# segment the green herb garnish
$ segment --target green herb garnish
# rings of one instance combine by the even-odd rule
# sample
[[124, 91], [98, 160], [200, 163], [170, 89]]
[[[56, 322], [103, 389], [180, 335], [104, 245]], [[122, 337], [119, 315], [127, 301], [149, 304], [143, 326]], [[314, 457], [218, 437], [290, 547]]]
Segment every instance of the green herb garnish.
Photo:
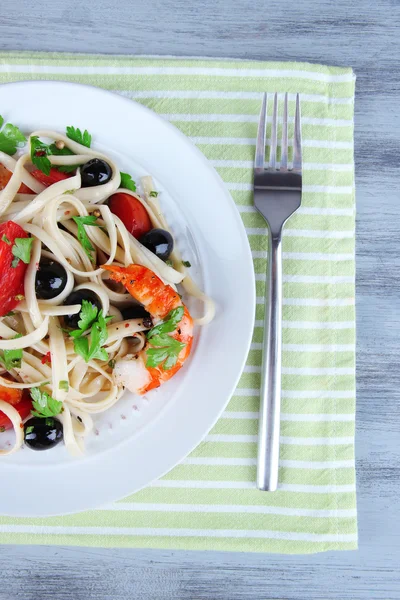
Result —
[[[0, 151], [12, 156], [17, 150], [17, 148], [25, 144], [26, 138], [19, 129], [19, 128], [9, 123], [7, 123], [0, 132]], [[4, 119], [0, 115], [0, 129], [4, 123]]]
[[11, 242], [8, 237], [4, 234], [1, 239], [4, 242], [8, 245], [11, 245]]
[[148, 339], [161, 334], [170, 333], [176, 330], [177, 326], [182, 319], [184, 312], [184, 306], [179, 306], [169, 312], [166, 318], [157, 325], [150, 330], [147, 334]]
[[115, 367], [116, 361], [113, 359], [112, 359], [108, 362], [108, 366], [112, 369], [116, 368]]
[[95, 359], [106, 361], [108, 360], [108, 355], [106, 350], [102, 348], [108, 337], [107, 322], [114, 317], [104, 317], [101, 310], [100, 311], [95, 322], [91, 325], [90, 336], [85, 337], [81, 336], [74, 339], [74, 351], [84, 358], [85, 362], [89, 362], [90, 360]]
[[[69, 148], [65, 146], [62, 148], [58, 148], [56, 144], [54, 143], [49, 146], [49, 154], [57, 156], [71, 156], [75, 154]], [[81, 165], [57, 165], [56, 167], [58, 171], [66, 173], [70, 173], [76, 170]]]
[[38, 388], [31, 388], [30, 393], [33, 401], [32, 404], [35, 410], [32, 411], [32, 415], [37, 417], [44, 418], [56, 416], [62, 412], [63, 408], [62, 402], [58, 401], [51, 396], [46, 392], [42, 391]]
[[[4, 350], [2, 358], [4, 360], [4, 364], [7, 371], [8, 371], [14, 368], [21, 368], [21, 363], [23, 355], [23, 349], [13, 349], [11, 350]], [[22, 334], [16, 334], [13, 339], [16, 339], [22, 337]]]
[[33, 238], [15, 238], [13, 247], [12, 248], [12, 253], [14, 257], [12, 261], [11, 265], [14, 269], [18, 264], [21, 259], [25, 264], [29, 264], [31, 257], [31, 252], [32, 248]]
[[147, 358], [146, 367], [156, 367], [161, 364], [163, 370], [169, 370], [176, 365], [180, 352], [187, 345], [167, 334], [175, 331], [183, 316], [185, 307], [181, 306], [170, 311], [165, 320], [158, 324], [147, 333], [147, 337], [150, 345], [146, 351]]
[[91, 243], [84, 226], [101, 226], [96, 223], [97, 217], [93, 215], [87, 215], [89, 216], [73, 217], [73, 219], [78, 227], [78, 231], [77, 235], [80, 242], [85, 252], [93, 264], [95, 263], [95, 258], [92, 254], [95, 250]]
[[182, 261], [182, 265], [185, 267], [189, 268], [191, 267], [191, 263], [189, 261], [183, 260]]
[[66, 126], [66, 133], [67, 137], [76, 142], [89, 148], [90, 148], [91, 144], [92, 137], [87, 130], [82, 131], [78, 128], [71, 126]]
[[50, 174], [51, 167], [51, 163], [48, 157], [51, 153], [48, 145], [41, 141], [38, 136], [34, 136], [30, 138], [31, 152], [31, 160], [33, 164], [47, 176]]
[[126, 173], [120, 172], [121, 179], [121, 183], [120, 187], [123, 188], [128, 189], [132, 191], [136, 191], [136, 185], [135, 181], [133, 181], [131, 176], [130, 175]]
[[86, 330], [92, 325], [97, 318], [98, 314], [98, 309], [90, 301], [84, 300], [82, 302], [82, 307], [79, 315], [80, 317], [78, 324], [79, 329], [69, 332], [72, 337], [76, 338], [81, 337]]
[[59, 383], [59, 389], [65, 391], [69, 391], [69, 384], [68, 380], [60, 380]]
[[158, 192], [156, 191], [150, 191], [149, 196], [152, 197], [158, 197]]

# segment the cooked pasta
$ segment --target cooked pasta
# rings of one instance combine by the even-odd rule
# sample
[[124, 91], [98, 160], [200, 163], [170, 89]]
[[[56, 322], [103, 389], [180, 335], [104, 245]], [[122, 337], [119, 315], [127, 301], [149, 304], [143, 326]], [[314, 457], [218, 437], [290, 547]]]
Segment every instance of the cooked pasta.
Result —
[[[84, 439], [93, 429], [92, 416], [110, 409], [120, 399], [126, 387], [137, 393], [144, 393], [170, 378], [182, 365], [190, 351], [193, 324], [204, 325], [212, 320], [215, 310], [213, 301], [202, 292], [190, 276], [188, 268], [175, 244], [169, 242], [171, 231], [162, 212], [152, 177], [143, 177], [140, 195], [129, 175], [121, 174], [113, 159], [89, 147], [90, 135], [68, 127], [67, 135], [45, 130], [32, 132], [24, 148], [11, 157], [0, 149], [0, 264], [3, 273], [0, 288], [0, 429], [14, 427], [15, 446], [0, 451], [1, 456], [17, 451], [24, 442], [33, 449], [52, 447], [62, 436], [69, 453], [79, 456], [84, 450]], [[192, 318], [178, 295], [178, 287], [203, 302], [204, 314]], [[136, 231], [138, 214], [142, 215], [148, 231]], [[21, 410], [24, 399], [29, 409]], [[164, 251], [167, 246], [170, 251], [167, 259]]]

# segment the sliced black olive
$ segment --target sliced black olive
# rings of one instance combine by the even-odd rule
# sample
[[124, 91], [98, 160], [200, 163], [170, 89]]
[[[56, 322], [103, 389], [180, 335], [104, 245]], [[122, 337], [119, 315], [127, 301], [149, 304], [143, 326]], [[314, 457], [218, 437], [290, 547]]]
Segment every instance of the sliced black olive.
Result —
[[105, 184], [111, 179], [112, 175], [112, 170], [109, 164], [103, 160], [96, 158], [90, 160], [84, 164], [80, 167], [81, 179], [81, 183], [82, 187], [89, 187], [101, 185]]
[[135, 319], [143, 319], [143, 325], [149, 329], [153, 326], [151, 316], [142, 305], [138, 304], [136, 305], [132, 305], [121, 310], [122, 315], [124, 320]]
[[35, 285], [35, 289], [37, 298], [45, 300], [54, 298], [60, 294], [65, 288], [67, 281], [67, 273], [63, 266], [59, 263], [43, 256], [40, 261], [36, 276]]
[[146, 233], [140, 238], [140, 242], [147, 248], [162, 260], [165, 261], [169, 258], [174, 246], [173, 239], [170, 233], [162, 229], [153, 229]]
[[43, 418], [33, 417], [24, 424], [24, 440], [26, 445], [30, 448], [37, 451], [46, 450], [56, 446], [63, 439], [63, 427], [60, 421], [52, 417]]
[[[98, 296], [94, 292], [90, 290], [85, 290], [83, 289], [74, 291], [66, 298], [63, 304], [66, 305], [81, 304], [82, 306], [82, 301], [85, 300], [89, 302], [96, 308], [101, 311], [102, 305]], [[77, 329], [78, 327], [78, 322], [80, 319], [79, 313], [64, 316], [64, 322], [65, 326], [70, 328]]]

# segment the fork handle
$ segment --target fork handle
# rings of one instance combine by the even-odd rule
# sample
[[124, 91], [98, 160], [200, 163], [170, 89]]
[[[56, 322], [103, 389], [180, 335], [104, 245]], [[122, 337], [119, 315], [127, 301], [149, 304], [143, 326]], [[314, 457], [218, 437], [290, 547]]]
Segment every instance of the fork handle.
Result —
[[267, 285], [268, 293], [264, 319], [263, 362], [261, 374], [261, 388], [259, 422], [257, 484], [258, 490], [269, 491], [276, 491], [278, 484], [281, 391], [281, 356], [282, 320], [282, 230], [277, 234], [270, 233], [269, 240]]

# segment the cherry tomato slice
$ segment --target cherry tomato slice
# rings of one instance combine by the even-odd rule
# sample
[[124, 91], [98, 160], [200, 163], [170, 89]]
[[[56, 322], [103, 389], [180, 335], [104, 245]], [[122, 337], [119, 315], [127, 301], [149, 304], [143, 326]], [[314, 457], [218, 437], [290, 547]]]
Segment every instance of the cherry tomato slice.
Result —
[[34, 170], [31, 174], [35, 179], [47, 187], [51, 186], [53, 184], [69, 178], [74, 174], [70, 173], [65, 173], [61, 172], [54, 168], [51, 168], [49, 175], [45, 175], [42, 171], [38, 170]]
[[[32, 407], [32, 401], [28, 390], [11, 390], [14, 391], [22, 392], [21, 396], [22, 396], [21, 400], [15, 405], [13, 405], [20, 415], [22, 420], [25, 420], [29, 415], [31, 411]], [[12, 423], [8, 417], [4, 413], [0, 411], [0, 431], [10, 429], [12, 428]], [[0, 391], [0, 399], [4, 400], [1, 393]], [[0, 386], [3, 390], [5, 387]], [[11, 388], [5, 388], [9, 390]]]
[[26, 238], [29, 236], [20, 225], [12, 221], [8, 221], [0, 225], [0, 271], [1, 275], [0, 280], [0, 316], [3, 316], [16, 307], [24, 292], [24, 277], [28, 265], [19, 260], [17, 265], [13, 267], [12, 264], [14, 257], [12, 253], [12, 248], [16, 238]]
[[[0, 190], [4, 189], [11, 178], [12, 174], [12, 172], [7, 169], [4, 165], [0, 164]], [[29, 194], [33, 194], [34, 192], [28, 187], [24, 184], [22, 182], [18, 191], [20, 193]]]
[[129, 232], [137, 239], [152, 229], [152, 225], [148, 214], [142, 203], [134, 197], [128, 194], [120, 192], [111, 196], [108, 202], [111, 212], [120, 218]]

